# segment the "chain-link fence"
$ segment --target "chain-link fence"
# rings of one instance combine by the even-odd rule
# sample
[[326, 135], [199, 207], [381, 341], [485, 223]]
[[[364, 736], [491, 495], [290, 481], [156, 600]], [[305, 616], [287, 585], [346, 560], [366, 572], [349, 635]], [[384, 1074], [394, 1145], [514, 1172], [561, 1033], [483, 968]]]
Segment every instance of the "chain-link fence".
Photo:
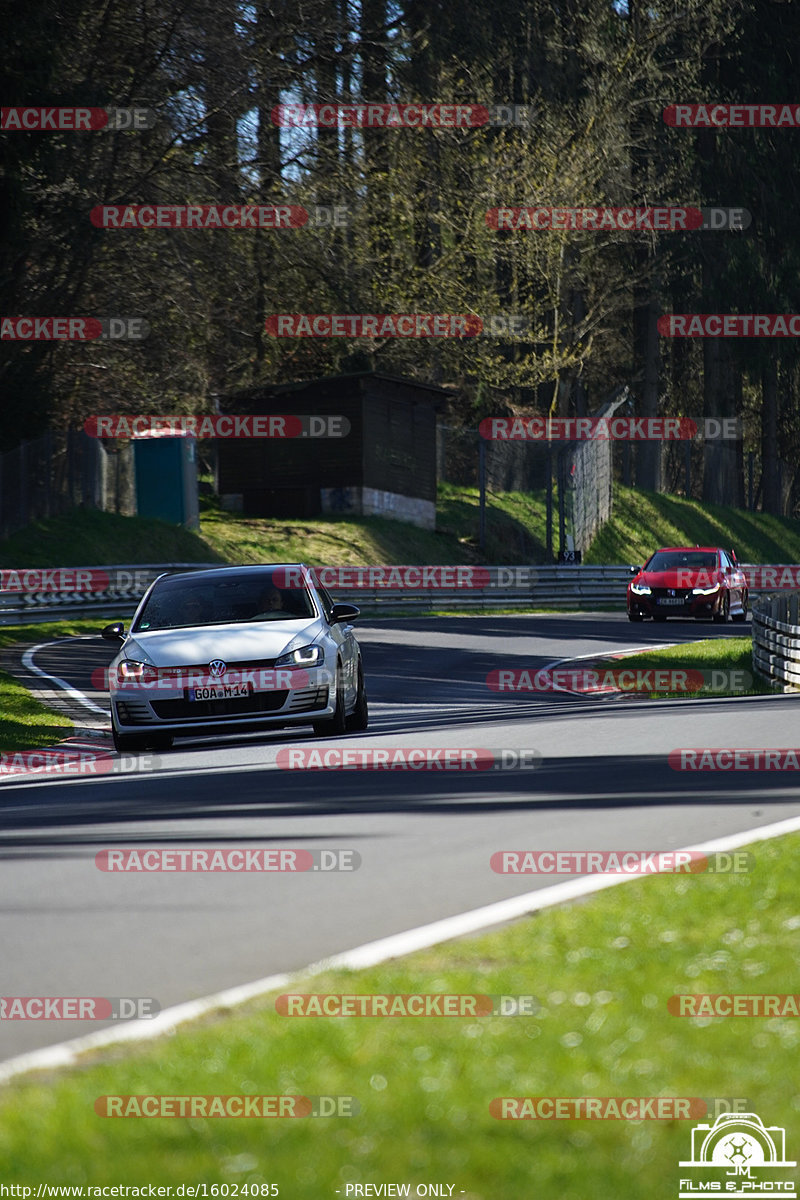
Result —
[[48, 431], [39, 438], [23, 443], [0, 456], [0, 538], [5, 538], [35, 520], [60, 515], [80, 506], [132, 515], [136, 512], [135, 484], [132, 447], [130, 443], [118, 451], [108, 452], [100, 442], [81, 431]]
[[[551, 498], [551, 554], [565, 557], [570, 561], [579, 561], [594, 536], [612, 512], [613, 457], [612, 443], [606, 440], [548, 442], [537, 440], [486, 440], [481, 438], [477, 429], [439, 425], [437, 432], [437, 466], [438, 480], [464, 487], [478, 487], [485, 497], [486, 508], [491, 510], [492, 496], [508, 492], [543, 493]], [[592, 416], [607, 416], [627, 398], [626, 394]]]

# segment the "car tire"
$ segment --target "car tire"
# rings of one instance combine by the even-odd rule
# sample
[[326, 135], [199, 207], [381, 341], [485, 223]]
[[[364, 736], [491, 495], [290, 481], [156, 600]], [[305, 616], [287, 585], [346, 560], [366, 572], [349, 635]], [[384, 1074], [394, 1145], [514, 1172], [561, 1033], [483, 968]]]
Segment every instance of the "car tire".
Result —
[[727, 623], [730, 618], [730, 598], [728, 593], [726, 592], [723, 598], [721, 610], [713, 614], [713, 621], [716, 623]]
[[642, 622], [643, 618], [641, 613], [635, 613], [628, 611], [628, 617], [629, 621], [634, 622]]
[[369, 720], [368, 703], [361, 665], [359, 663], [357, 682], [357, 695], [356, 702], [353, 712], [346, 719], [345, 723], [347, 731], [352, 732], [367, 730]]
[[745, 623], [748, 617], [748, 611], [747, 604], [744, 602], [741, 612], [731, 617], [731, 620], [738, 623]]
[[344, 733], [346, 729], [346, 718], [344, 702], [343, 676], [341, 666], [337, 666], [336, 679], [336, 702], [335, 711], [332, 717], [312, 722], [314, 733], [318, 736], [338, 736]]

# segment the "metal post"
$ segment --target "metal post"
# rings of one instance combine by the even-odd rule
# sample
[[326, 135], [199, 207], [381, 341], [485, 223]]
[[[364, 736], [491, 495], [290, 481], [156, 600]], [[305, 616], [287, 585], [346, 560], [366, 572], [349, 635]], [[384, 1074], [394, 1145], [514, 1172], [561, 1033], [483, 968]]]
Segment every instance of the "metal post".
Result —
[[479, 544], [481, 551], [485, 550], [485, 519], [486, 497], [486, 443], [484, 437], [479, 437]]
[[559, 525], [559, 560], [562, 562], [566, 548], [566, 515], [565, 511], [566, 495], [566, 447], [561, 447], [558, 452], [557, 461], [558, 501]]
[[548, 437], [547, 447], [546, 470], [546, 561], [553, 562], [553, 502], [552, 489], [553, 483], [552, 460], [552, 443]]

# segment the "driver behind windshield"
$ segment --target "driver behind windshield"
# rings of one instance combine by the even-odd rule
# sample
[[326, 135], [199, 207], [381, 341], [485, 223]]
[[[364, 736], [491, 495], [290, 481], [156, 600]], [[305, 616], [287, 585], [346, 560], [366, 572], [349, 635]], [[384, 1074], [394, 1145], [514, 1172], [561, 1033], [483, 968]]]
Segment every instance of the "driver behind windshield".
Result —
[[271, 585], [262, 590], [257, 606], [257, 610], [251, 619], [255, 620], [268, 618], [276, 614], [286, 612], [282, 594], [278, 588], [273, 585]]
[[179, 623], [185, 625], [191, 625], [202, 624], [204, 621], [204, 610], [203, 605], [199, 597], [195, 594], [190, 594], [183, 602], [180, 609]]

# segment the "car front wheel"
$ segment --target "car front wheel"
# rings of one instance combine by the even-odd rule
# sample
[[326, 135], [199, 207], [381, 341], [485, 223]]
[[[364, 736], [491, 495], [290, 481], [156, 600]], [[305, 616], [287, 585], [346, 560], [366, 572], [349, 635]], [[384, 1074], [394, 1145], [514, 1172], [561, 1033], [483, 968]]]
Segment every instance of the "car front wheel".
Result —
[[346, 719], [346, 730], [353, 732], [366, 730], [368, 726], [368, 704], [362, 669], [359, 664], [357, 687], [357, 697], [354, 710]]
[[334, 713], [332, 717], [319, 720], [313, 722], [314, 733], [318, 736], [337, 736], [343, 734], [346, 729], [346, 721], [343, 678], [341, 667], [337, 667], [336, 680], [336, 703]]
[[730, 616], [730, 598], [727, 591], [722, 598], [722, 602], [717, 612], [714, 613], [713, 618], [714, 622], [719, 623], [728, 623]]

